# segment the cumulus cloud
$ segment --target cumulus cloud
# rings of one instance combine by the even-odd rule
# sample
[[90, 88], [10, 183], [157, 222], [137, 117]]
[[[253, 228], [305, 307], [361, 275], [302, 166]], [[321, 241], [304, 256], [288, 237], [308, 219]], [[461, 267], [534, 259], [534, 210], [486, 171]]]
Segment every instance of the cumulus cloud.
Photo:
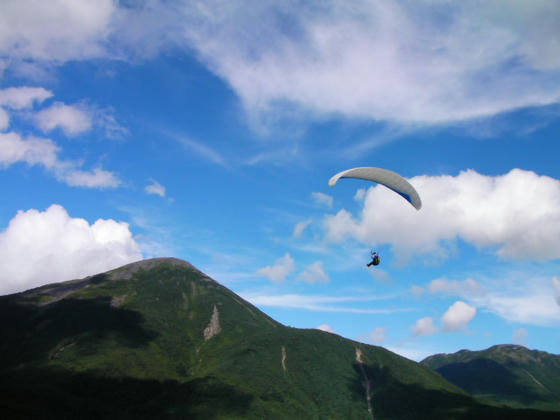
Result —
[[357, 190], [354, 196], [354, 199], [357, 201], [363, 201], [366, 195], [367, 190], [365, 188], [361, 188]]
[[[83, 163], [78, 160], [66, 160], [61, 158], [62, 149], [54, 143], [51, 139], [32, 136], [25, 137], [15, 132], [0, 133], [0, 168], [6, 168], [18, 162], [24, 162], [31, 166], [40, 165], [54, 175], [56, 179], [69, 185], [90, 188], [96, 188], [117, 187], [121, 182], [115, 173], [110, 172], [98, 167], [90, 171], [82, 170]], [[51, 106], [38, 111], [34, 109], [28, 112], [42, 131], [47, 132], [59, 127], [69, 136], [75, 136], [92, 128], [93, 118], [88, 111], [80, 107], [70, 106], [57, 102]], [[13, 110], [31, 109], [53, 95], [44, 88], [25, 87], [11, 87], [0, 91], [0, 106]], [[0, 108], [0, 130], [8, 128], [9, 123], [9, 116], [4, 109]], [[109, 130], [103, 123], [103, 116], [113, 117], [107, 112], [99, 112], [102, 127]]]
[[95, 168], [91, 171], [84, 171], [77, 168], [75, 163], [65, 164], [67, 163], [59, 163], [55, 169], [56, 178], [70, 186], [90, 188], [116, 188], [122, 183], [115, 173], [98, 168]]
[[327, 324], [322, 324], [315, 328], [326, 332], [332, 333], [336, 333], [335, 332], [331, 326]]
[[266, 277], [275, 282], [281, 282], [285, 281], [287, 276], [291, 274], [295, 269], [295, 262], [288, 252], [284, 256], [276, 260], [274, 265], [264, 267], [258, 270], [256, 274]]
[[80, 164], [77, 162], [61, 160], [58, 156], [60, 148], [49, 139], [33, 137], [23, 138], [18, 134], [13, 132], [7, 133], [0, 133], [0, 168], [6, 168], [20, 161], [29, 165], [41, 165], [50, 172], [59, 180], [71, 186], [85, 187], [90, 188], [98, 188], [117, 187], [121, 182], [115, 174], [104, 170], [100, 168], [96, 168], [92, 171], [84, 171], [80, 169]]
[[432, 317], [425, 317], [417, 320], [416, 324], [412, 327], [412, 332], [414, 336], [423, 336], [432, 335], [438, 332], [438, 327], [434, 325]]
[[312, 223], [312, 219], [307, 219], [309, 220], [302, 221], [296, 224], [294, 228], [293, 237], [296, 238], [300, 238], [306, 228]]
[[446, 332], [450, 332], [455, 331], [466, 328], [469, 322], [475, 317], [476, 313], [476, 308], [467, 304], [466, 302], [458, 301], [451, 305], [446, 312], [442, 317], [443, 329]]
[[311, 195], [312, 198], [317, 204], [331, 208], [333, 204], [333, 197], [329, 195], [319, 192], [312, 192]]
[[53, 96], [52, 92], [40, 87], [20, 86], [22, 87], [11, 87], [0, 90], [0, 129], [7, 128], [9, 120], [6, 110], [16, 111], [31, 110], [23, 115], [32, 119], [37, 127], [45, 133], [60, 128], [67, 136], [72, 137], [88, 131], [94, 126], [98, 127], [104, 130], [106, 137], [111, 138], [119, 138], [127, 134], [128, 130], [117, 122], [112, 108], [100, 108], [82, 103], [74, 105], [67, 105], [61, 102], [56, 102], [45, 108], [37, 110], [37, 106], [42, 104], [47, 99]]
[[496, 249], [496, 254], [504, 258], [545, 260], [560, 258], [560, 248], [557, 244], [560, 233], [560, 181], [546, 176], [540, 176], [531, 171], [515, 169], [502, 176], [486, 176], [471, 170], [464, 171], [456, 176], [418, 176], [409, 180], [419, 192], [424, 204], [422, 210], [416, 211], [399, 196], [381, 185], [369, 188], [361, 213], [358, 218], [342, 208], [336, 215], [328, 215], [324, 221], [328, 240], [341, 241], [350, 237], [369, 245], [372, 237], [379, 243], [390, 243], [400, 258], [405, 260], [414, 254], [429, 253], [440, 256], [446, 256], [444, 243], [450, 243], [459, 238], [480, 248]]
[[92, 126], [92, 116], [86, 111], [80, 107], [67, 105], [60, 102], [56, 102], [49, 107], [41, 110], [36, 113], [35, 117], [38, 127], [44, 132], [49, 132], [56, 128], [60, 128], [67, 136], [72, 137], [90, 130]]
[[57, 155], [59, 148], [49, 139], [30, 137], [23, 139], [19, 134], [12, 132], [7, 133], [0, 133], [0, 165], [7, 167], [17, 162], [24, 162], [30, 165], [40, 164], [48, 168], [53, 168], [57, 165], [58, 159]]
[[11, 87], [0, 90], [0, 106], [16, 110], [31, 108], [36, 104], [40, 104], [45, 100], [53, 96], [53, 93], [41, 87], [35, 87], [23, 86], [21, 87]]
[[49, 283], [79, 278], [105, 271], [141, 259], [142, 256], [127, 223], [108, 219], [100, 219], [91, 224], [84, 219], [71, 217], [62, 206], [54, 204], [44, 211], [33, 209], [18, 212], [4, 231], [0, 233], [0, 294], [14, 293]]
[[326, 283], [330, 281], [328, 274], [324, 270], [323, 261], [316, 261], [305, 269], [305, 270], [298, 275], [298, 279], [310, 284], [319, 283]]
[[519, 328], [514, 331], [513, 336], [513, 342], [517, 344], [523, 345], [526, 344], [529, 334], [527, 329], [525, 328]]
[[166, 193], [166, 191], [165, 187], [155, 180], [151, 180], [151, 184], [150, 184], [145, 187], [145, 191], [149, 194], [153, 194], [158, 195], [162, 197], [165, 197]]
[[32, 108], [36, 104], [41, 104], [44, 100], [49, 98], [53, 95], [52, 92], [40, 87], [33, 87], [23, 86], [21, 87], [11, 87], [0, 90], [0, 130], [4, 130], [9, 127], [10, 117], [6, 109], [15, 110], [19, 110]]
[[552, 2], [490, 1], [480, 4], [446, 2], [445, 7], [431, 1], [402, 2], [398, 1], [372, 2], [360, 1], [350, 4], [335, 0], [303, 5], [296, 1], [277, 2], [257, 0], [242, 4], [203, 0], [191, 2], [183, 7], [184, 33], [188, 42], [211, 69], [227, 81], [242, 99], [247, 109], [253, 113], [278, 113], [287, 101], [316, 116], [328, 114], [369, 119], [435, 123], [488, 116], [523, 107], [557, 103], [560, 93], [560, 46], [556, 41], [560, 36], [560, 7]]

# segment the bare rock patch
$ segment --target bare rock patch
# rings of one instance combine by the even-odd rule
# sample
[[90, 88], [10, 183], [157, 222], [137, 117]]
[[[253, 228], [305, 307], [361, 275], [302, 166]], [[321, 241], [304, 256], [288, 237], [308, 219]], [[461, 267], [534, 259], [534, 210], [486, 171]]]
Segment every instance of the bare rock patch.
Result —
[[213, 311], [210, 322], [206, 328], [205, 328], [203, 333], [204, 335], [204, 339], [207, 340], [213, 337], [219, 333], [221, 332], [221, 330], [219, 322], [219, 312], [217, 307], [214, 303]]

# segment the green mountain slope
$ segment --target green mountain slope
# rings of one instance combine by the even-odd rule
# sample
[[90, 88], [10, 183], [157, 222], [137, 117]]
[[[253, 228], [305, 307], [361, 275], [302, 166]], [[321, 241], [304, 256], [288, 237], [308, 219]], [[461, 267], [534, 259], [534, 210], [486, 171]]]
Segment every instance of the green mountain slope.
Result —
[[146, 260], [88, 278], [46, 286], [15, 295], [0, 297], [0, 418], [132, 418], [269, 419], [421, 419], [488, 418], [551, 418], [550, 413], [511, 409], [480, 403], [427, 367], [403, 358], [380, 347], [370, 346], [317, 330], [300, 330], [281, 325], [241, 298], [184, 261], [169, 258]]
[[527, 407], [551, 410], [560, 410], [560, 356], [536, 350], [530, 350], [520, 345], [498, 345], [485, 350], [476, 352], [464, 350], [453, 354], [440, 354], [432, 356], [422, 361], [423, 364], [435, 370], [451, 382], [468, 392], [476, 396], [494, 400], [515, 407]]

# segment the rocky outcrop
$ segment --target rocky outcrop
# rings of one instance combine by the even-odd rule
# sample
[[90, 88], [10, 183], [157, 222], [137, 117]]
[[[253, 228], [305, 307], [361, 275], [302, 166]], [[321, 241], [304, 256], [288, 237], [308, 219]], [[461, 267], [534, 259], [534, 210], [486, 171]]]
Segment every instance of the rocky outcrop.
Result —
[[216, 335], [221, 332], [221, 330], [219, 322], [219, 312], [216, 305], [214, 303], [213, 311], [210, 322], [203, 332], [205, 341], [206, 340], [208, 340]]
[[356, 348], [356, 360], [360, 369], [363, 378], [362, 382], [366, 395], [366, 399], [368, 410], [372, 420], [374, 419], [373, 407], [371, 400], [371, 382], [367, 375], [364, 367], [364, 363], [362, 357], [362, 352], [360, 348]]

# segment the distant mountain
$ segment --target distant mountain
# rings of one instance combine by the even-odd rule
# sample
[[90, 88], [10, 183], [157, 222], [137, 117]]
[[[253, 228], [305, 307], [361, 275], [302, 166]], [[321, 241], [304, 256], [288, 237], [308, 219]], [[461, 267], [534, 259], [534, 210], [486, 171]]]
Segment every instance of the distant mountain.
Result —
[[437, 371], [445, 378], [459, 387], [475, 396], [492, 400], [515, 407], [526, 407], [560, 411], [560, 356], [536, 350], [531, 350], [519, 345], [498, 345], [482, 351], [474, 351], [462, 350], [453, 354], [440, 354], [428, 357], [421, 363]]
[[411, 361], [379, 347], [362, 344], [320, 330], [302, 330], [283, 326], [185, 261], [163, 258], [142, 261], [84, 279], [49, 285], [18, 294], [0, 297], [0, 418], [68, 418], [73, 419], [126, 418], [275, 419], [441, 419], [555, 418], [557, 413], [529, 410], [516, 410], [479, 402], [426, 366]]

